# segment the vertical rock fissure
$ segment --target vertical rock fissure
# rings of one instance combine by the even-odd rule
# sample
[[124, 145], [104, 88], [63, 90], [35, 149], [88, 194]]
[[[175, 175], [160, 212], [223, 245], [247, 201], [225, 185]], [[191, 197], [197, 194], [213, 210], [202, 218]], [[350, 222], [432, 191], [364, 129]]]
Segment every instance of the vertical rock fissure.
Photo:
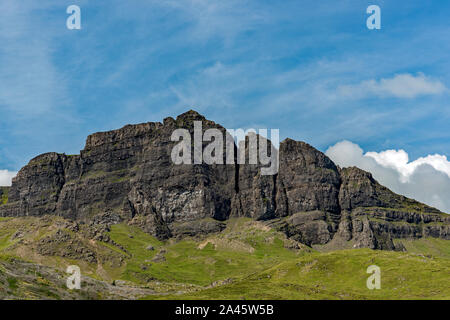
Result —
[[56, 190], [55, 201], [56, 205], [55, 206], [55, 212], [57, 209], [57, 204], [59, 201], [62, 189], [63, 189], [66, 182], [65, 175], [65, 170], [63, 161], [61, 157], [61, 154], [58, 154], [57, 159], [58, 164], [57, 165], [60, 171], [60, 176], [62, 180], [58, 185], [58, 188], [60, 188]]
[[272, 194], [273, 210], [274, 214], [276, 214], [277, 210], [277, 202], [276, 198], [277, 194], [277, 186], [278, 174], [276, 174], [272, 176], [273, 180], [273, 190]]
[[238, 194], [239, 194], [240, 190], [239, 185], [239, 181], [240, 173], [239, 175], [240, 167], [236, 160], [235, 165], [235, 185], [234, 183], [235, 193]]

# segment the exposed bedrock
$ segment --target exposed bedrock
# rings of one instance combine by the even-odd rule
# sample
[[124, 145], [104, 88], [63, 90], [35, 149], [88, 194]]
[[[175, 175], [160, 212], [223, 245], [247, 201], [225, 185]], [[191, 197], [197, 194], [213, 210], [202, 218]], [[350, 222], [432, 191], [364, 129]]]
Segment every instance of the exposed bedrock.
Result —
[[[227, 144], [226, 129], [194, 111], [189, 111], [175, 118], [167, 118], [162, 122], [129, 125], [117, 130], [90, 135], [79, 155], [48, 153], [35, 158], [19, 172], [8, 192], [1, 190], [0, 216], [40, 216], [46, 214], [59, 215], [72, 220], [88, 222], [100, 214], [111, 213], [161, 239], [200, 235], [223, 230], [223, 222], [231, 217], [242, 216], [265, 221], [306, 245], [324, 245], [336, 239], [352, 243], [352, 247], [367, 247], [377, 249], [400, 249], [394, 245], [394, 239], [429, 237], [450, 239], [450, 216], [411, 199], [395, 194], [375, 181], [370, 173], [356, 168], [340, 169], [325, 155], [306, 143], [287, 139], [279, 144], [279, 169], [276, 175], [261, 175], [261, 164], [249, 164], [249, 151], [252, 147], [248, 136], [241, 149], [234, 146], [233, 164], [189, 164], [175, 165], [171, 159], [172, 149], [178, 143], [170, 141], [174, 130], [183, 128], [194, 134], [194, 121], [202, 121], [202, 131], [216, 127], [223, 135], [223, 146]], [[258, 142], [265, 142], [269, 153], [276, 152], [270, 141], [260, 136], [254, 136]], [[245, 163], [238, 163], [239, 150], [245, 150]], [[222, 162], [226, 163], [226, 151]], [[210, 143], [203, 142], [203, 148]]]

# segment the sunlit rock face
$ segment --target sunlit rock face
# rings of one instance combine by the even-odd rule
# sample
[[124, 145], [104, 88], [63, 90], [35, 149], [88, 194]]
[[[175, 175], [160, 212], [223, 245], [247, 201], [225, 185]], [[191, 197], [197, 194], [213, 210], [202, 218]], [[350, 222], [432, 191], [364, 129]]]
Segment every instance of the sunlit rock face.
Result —
[[[111, 213], [161, 239], [200, 235], [223, 230], [223, 222], [236, 215], [264, 221], [269, 225], [285, 232], [289, 237], [311, 246], [333, 243], [347, 243], [356, 248], [365, 247], [376, 249], [402, 249], [395, 246], [393, 239], [432, 237], [450, 239], [450, 218], [438, 210], [394, 193], [377, 183], [369, 173], [356, 168], [340, 169], [324, 154], [306, 143], [287, 139], [279, 145], [279, 169], [275, 175], [261, 175], [261, 164], [237, 163], [238, 148], [234, 145], [234, 158], [231, 164], [174, 164], [170, 156], [176, 143], [171, 141], [171, 135], [177, 129], [183, 128], [194, 134], [194, 121], [202, 121], [202, 132], [215, 127], [223, 133], [224, 147], [227, 142], [225, 128], [191, 110], [175, 118], [167, 118], [161, 123], [157, 122], [126, 126], [118, 130], [93, 134], [87, 138], [86, 145], [79, 155], [48, 153], [35, 158], [19, 172], [8, 192], [7, 200], [0, 202], [0, 216], [27, 216], [58, 215], [73, 220], [88, 222], [101, 214]], [[248, 138], [242, 146], [248, 161], [249, 145]], [[276, 152], [270, 141], [267, 141], [268, 152]], [[203, 149], [209, 142], [202, 142]], [[257, 136], [258, 141], [265, 138]]]

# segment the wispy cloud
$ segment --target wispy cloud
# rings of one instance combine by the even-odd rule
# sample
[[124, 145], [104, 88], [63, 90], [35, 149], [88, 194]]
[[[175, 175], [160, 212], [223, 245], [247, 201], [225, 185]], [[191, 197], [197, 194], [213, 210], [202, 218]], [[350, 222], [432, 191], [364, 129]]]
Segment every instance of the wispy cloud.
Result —
[[[65, 69], [72, 59], [65, 60], [61, 52], [61, 40], [67, 30], [65, 26], [66, 8], [63, 3], [56, 3], [52, 1], [23, 1], [5, 0], [0, 3], [0, 135], [0, 167], [10, 169], [18, 169], [27, 162], [29, 158], [46, 151], [57, 151], [64, 152], [63, 146], [70, 145], [67, 137], [71, 135], [69, 131], [78, 125], [77, 111], [72, 103], [77, 96], [72, 95], [69, 80], [73, 75]], [[59, 13], [57, 19], [52, 15], [53, 11]]]
[[423, 73], [418, 73], [417, 75], [407, 74], [398, 74], [391, 78], [383, 78], [378, 81], [376, 80], [367, 80], [355, 85], [343, 85], [338, 87], [338, 94], [349, 98], [358, 99], [372, 96], [404, 98], [415, 98], [424, 95], [437, 95], [442, 93], [448, 89], [446, 87], [441, 81], [433, 79], [424, 75]]
[[16, 116], [30, 118], [50, 111], [68, 104], [69, 100], [65, 84], [65, 80], [53, 63], [53, 43], [49, 41], [51, 37], [47, 32], [49, 29], [36, 28], [37, 23], [36, 19], [38, 11], [49, 6], [44, 3], [39, 4], [27, 1], [23, 3], [12, 0], [3, 0], [0, 9], [0, 40], [2, 44], [0, 48], [0, 84], [0, 111], [7, 112]]
[[190, 25], [191, 40], [203, 40], [218, 36], [223, 38], [228, 44], [240, 33], [256, 29], [259, 24], [270, 18], [270, 14], [266, 11], [261, 9], [265, 6], [261, 3], [257, 6], [253, 1], [243, 0], [213, 1], [195, 0], [184, 0], [180, 1], [176, 0], [159, 3], [181, 12], [186, 20]]
[[[389, 21], [389, 13], [397, 16], [379, 32], [369, 32], [365, 27], [365, 5], [355, 5], [351, 0], [340, 3], [286, 0], [283, 4], [250, 0], [211, 1], [197, 0], [142, 1], [138, 0], [111, 0], [110, 5], [86, 0], [76, 0], [82, 10], [82, 30], [71, 32], [65, 29], [66, 7], [74, 1], [3, 0], [0, 4], [0, 37], [2, 44], [0, 51], [0, 167], [15, 171], [37, 153], [49, 151], [78, 152], [87, 133], [119, 127], [126, 123], [160, 120], [169, 114], [173, 116], [193, 107], [227, 127], [246, 127], [256, 124], [270, 128], [281, 128], [281, 136], [304, 140], [322, 149], [341, 139], [358, 140], [362, 145], [380, 149], [393, 147], [387, 141], [395, 141], [398, 147], [414, 146], [410, 151], [416, 156], [437, 152], [445, 155], [449, 147], [449, 132], [443, 129], [448, 123], [449, 112], [447, 95], [443, 93], [450, 82], [447, 56], [450, 31], [445, 15], [431, 19], [430, 7], [439, 12], [450, 8], [449, 4], [440, 4], [438, 10], [418, 1], [406, 7], [392, 2], [383, 6], [384, 21]], [[417, 23], [409, 24], [412, 14]]]

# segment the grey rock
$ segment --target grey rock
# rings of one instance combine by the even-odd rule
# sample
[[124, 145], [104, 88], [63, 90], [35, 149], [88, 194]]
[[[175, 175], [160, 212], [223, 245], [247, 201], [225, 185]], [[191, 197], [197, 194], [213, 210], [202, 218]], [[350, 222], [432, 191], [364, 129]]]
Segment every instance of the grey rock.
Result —
[[[226, 136], [226, 129], [192, 110], [175, 118], [167, 118], [162, 122], [153, 122], [126, 126], [117, 130], [92, 134], [87, 138], [85, 148], [77, 155], [46, 153], [31, 160], [18, 174], [10, 188], [0, 188], [0, 196], [7, 195], [7, 204], [0, 203], [0, 217], [59, 215], [71, 221], [65, 228], [78, 233], [81, 225], [87, 225], [86, 234], [89, 239], [110, 242], [108, 235], [111, 225], [123, 222], [138, 227], [161, 240], [191, 236], [201, 236], [222, 231], [226, 226], [224, 222], [232, 216], [242, 216], [265, 221], [297, 241], [311, 246], [326, 244], [336, 238], [353, 242], [354, 247], [366, 247], [375, 249], [402, 250], [401, 245], [395, 246], [394, 240], [427, 237], [450, 239], [450, 217], [436, 209], [399, 195], [380, 185], [369, 173], [357, 168], [340, 169], [324, 154], [306, 143], [287, 139], [279, 145], [279, 173], [272, 176], [261, 176], [261, 165], [248, 164], [249, 138], [245, 141], [246, 164], [238, 164], [236, 158], [238, 147], [234, 146], [235, 156], [233, 164], [174, 165], [171, 160], [171, 152], [175, 144], [170, 138], [175, 129], [184, 128], [193, 133], [194, 121], [202, 121], [203, 131], [212, 128], [218, 129]], [[42, 240], [42, 254], [69, 254], [58, 251], [50, 245], [54, 242], [67, 242], [68, 247], [87, 260], [94, 261], [94, 257], [72, 239], [66, 239], [64, 234], [58, 234]], [[274, 151], [272, 144], [267, 140], [268, 151]], [[265, 139], [257, 135], [257, 140]]]

